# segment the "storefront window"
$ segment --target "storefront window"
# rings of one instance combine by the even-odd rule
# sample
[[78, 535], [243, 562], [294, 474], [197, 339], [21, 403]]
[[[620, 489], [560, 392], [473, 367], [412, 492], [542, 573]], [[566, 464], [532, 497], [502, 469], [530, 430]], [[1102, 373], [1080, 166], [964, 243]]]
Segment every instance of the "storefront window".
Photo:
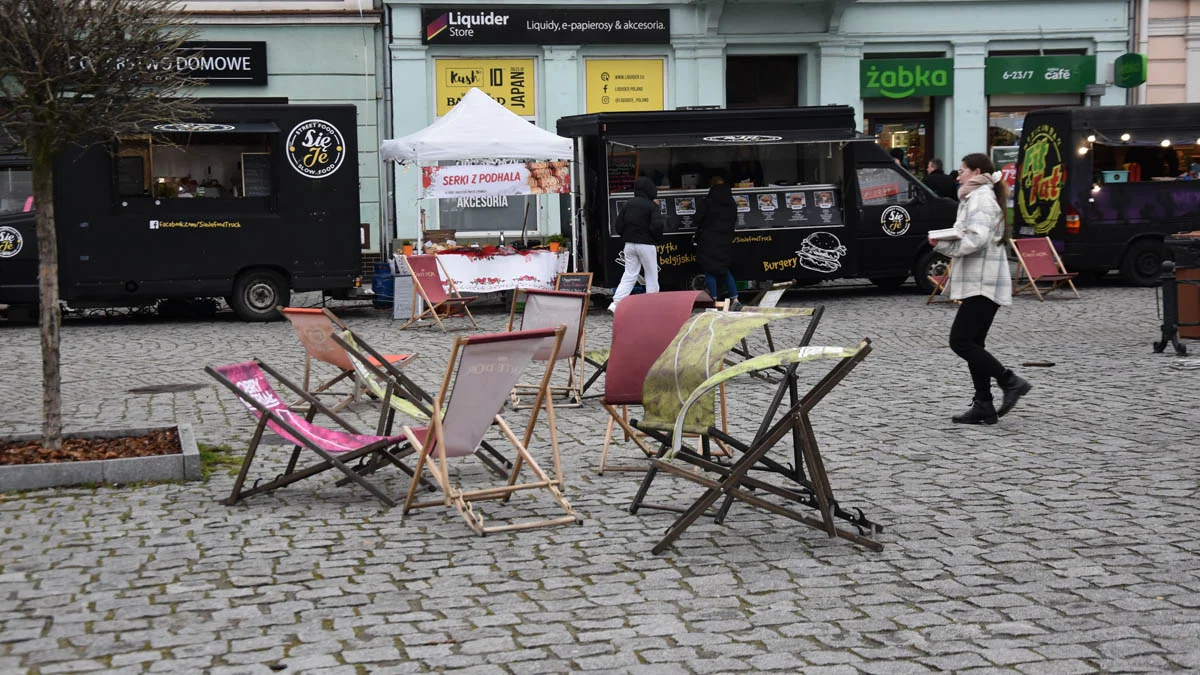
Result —
[[33, 207], [32, 173], [28, 169], [20, 168], [5, 167], [0, 169], [0, 214], [10, 214], [31, 211]]
[[897, 159], [904, 168], [910, 172], [919, 175], [923, 174], [932, 156], [930, 152], [930, 119], [924, 118], [883, 120], [876, 117], [867, 120], [879, 144]]
[[1023, 124], [1027, 111], [989, 111], [989, 147], [1002, 146], [1019, 146]]
[[799, 105], [799, 57], [795, 55], [738, 56], [732, 55], [726, 58], [726, 107], [730, 109], [762, 107], [793, 107]]
[[118, 142], [116, 162], [118, 193], [123, 198], [145, 197], [159, 200], [192, 198], [221, 199], [263, 196], [271, 195], [273, 182], [270, 167], [270, 133], [168, 133], [151, 137], [122, 138]]

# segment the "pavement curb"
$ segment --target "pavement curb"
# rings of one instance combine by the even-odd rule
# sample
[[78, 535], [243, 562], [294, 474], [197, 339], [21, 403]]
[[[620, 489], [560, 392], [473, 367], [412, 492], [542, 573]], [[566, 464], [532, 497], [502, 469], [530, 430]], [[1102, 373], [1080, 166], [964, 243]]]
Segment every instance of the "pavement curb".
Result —
[[[176, 423], [182, 453], [162, 456], [23, 465], [0, 466], [0, 492], [10, 492], [96, 483], [105, 484], [162, 481], [193, 481], [202, 478], [199, 452], [192, 426], [187, 423]], [[107, 438], [142, 435], [170, 426], [81, 432], [64, 434], [64, 438]], [[41, 434], [20, 434], [0, 438], [5, 441], [19, 441], [39, 439]]]

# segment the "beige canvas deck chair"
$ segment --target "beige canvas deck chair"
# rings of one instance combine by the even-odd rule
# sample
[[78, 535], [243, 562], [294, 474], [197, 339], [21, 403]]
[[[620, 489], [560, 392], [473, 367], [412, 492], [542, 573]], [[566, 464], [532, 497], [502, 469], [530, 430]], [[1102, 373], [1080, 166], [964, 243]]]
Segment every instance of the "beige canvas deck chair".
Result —
[[[459, 337], [455, 340], [442, 384], [432, 407], [430, 425], [426, 428], [401, 427], [418, 452], [415, 475], [403, 508], [405, 514], [416, 508], [439, 506], [455, 508], [475, 533], [483, 534], [580, 522], [579, 518], [561, 491], [561, 464], [556, 444], [550, 443], [555, 477], [548, 475], [529, 452], [528, 445], [537, 416], [544, 406], [551, 427], [555, 425], [553, 402], [543, 399], [566, 327]], [[449, 460], [472, 455], [494, 424], [514, 449], [513, 468], [504, 485], [465, 490], [450, 478]], [[476, 511], [474, 502], [486, 500], [508, 500], [515, 492], [543, 490], [565, 512], [565, 516], [487, 526], [483, 514]], [[526, 430], [526, 440], [522, 442], [498, 413], [524, 370], [548, 340], [552, 346]], [[441, 499], [417, 503], [418, 478], [425, 472], [430, 473], [442, 490]], [[533, 482], [518, 483], [521, 472], [526, 466], [533, 475]]]
[[[442, 319], [464, 312], [466, 317], [477, 330], [478, 327], [467, 305], [477, 300], [475, 296], [464, 296], [459, 293], [453, 280], [435, 254], [403, 256], [404, 260], [410, 271], [415, 293], [412, 297], [412, 304], [409, 321], [402, 326], [401, 330], [426, 317], [432, 317], [442, 331], [447, 332]], [[424, 300], [425, 309], [418, 313], [418, 299]], [[441, 280], [441, 276], [445, 277], [448, 291]]]
[[1040, 301], [1044, 301], [1047, 294], [1065, 285], [1071, 289], [1077, 300], [1080, 296], [1072, 281], [1079, 274], [1067, 272], [1049, 237], [1015, 239], [1010, 242], [1018, 260], [1019, 268], [1013, 292], [1014, 296], [1026, 290], [1032, 290]]
[[947, 260], [942, 274], [927, 276], [933, 287], [931, 292], [927, 299], [926, 304], [933, 304], [939, 302], [951, 302], [947, 296], [946, 298], [952, 265], [953, 260]]
[[[363, 392], [363, 384], [355, 378], [355, 370], [344, 349], [332, 339], [335, 326], [340, 330], [346, 330], [345, 324], [328, 309], [279, 307], [278, 311], [290, 322], [306, 352], [302, 388], [312, 395], [333, 394], [329, 389], [345, 379], [350, 379], [353, 383], [350, 394], [331, 408], [336, 411], [357, 400]], [[313, 360], [328, 364], [339, 370], [337, 375], [310, 389]], [[410, 354], [381, 355], [381, 358], [392, 364], [401, 364], [411, 358]]]
[[[517, 289], [522, 292], [515, 294], [506, 330], [529, 330], [543, 328], [555, 328], [560, 325], [566, 325], [566, 332], [557, 357], [559, 361], [566, 360], [568, 365], [568, 378], [565, 386], [551, 386], [549, 394], [553, 397], [561, 397], [565, 400], [555, 400], [558, 407], [579, 407], [582, 403], [583, 361], [582, 356], [585, 338], [585, 326], [588, 296], [582, 293], [529, 289]], [[513, 389], [512, 400], [514, 409], [528, 408], [528, 404], [522, 401], [521, 395], [536, 392], [536, 384], [519, 384]], [[545, 345], [534, 357], [534, 362], [544, 362], [550, 355], [550, 345]], [[517, 313], [517, 297], [524, 293], [522, 313]]]

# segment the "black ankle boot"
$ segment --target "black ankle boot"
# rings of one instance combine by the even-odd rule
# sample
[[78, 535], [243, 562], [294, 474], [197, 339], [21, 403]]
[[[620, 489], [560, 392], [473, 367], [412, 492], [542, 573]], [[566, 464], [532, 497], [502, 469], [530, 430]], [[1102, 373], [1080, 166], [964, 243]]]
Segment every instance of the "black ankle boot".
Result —
[[997, 416], [1003, 416], [1013, 408], [1020, 398], [1029, 392], [1032, 388], [1031, 384], [1027, 381], [1008, 370], [1005, 373], [1005, 377], [998, 380], [998, 383], [1003, 393], [1003, 397], [1001, 405], [997, 412]]
[[971, 407], [963, 414], [952, 416], [952, 422], [962, 424], [996, 424], [998, 420], [998, 416], [992, 402], [975, 399], [972, 403]]

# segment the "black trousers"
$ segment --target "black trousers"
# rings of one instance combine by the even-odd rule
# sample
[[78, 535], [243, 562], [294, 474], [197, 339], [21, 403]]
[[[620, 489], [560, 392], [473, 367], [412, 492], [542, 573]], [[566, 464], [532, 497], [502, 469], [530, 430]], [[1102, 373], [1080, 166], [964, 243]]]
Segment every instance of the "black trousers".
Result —
[[999, 307], [997, 303], [984, 296], [974, 296], [963, 300], [957, 311], [950, 333], [950, 347], [956, 354], [967, 362], [974, 388], [976, 400], [992, 401], [991, 381], [994, 377], [1000, 383], [1006, 379], [1006, 368], [985, 349], [986, 338]]

